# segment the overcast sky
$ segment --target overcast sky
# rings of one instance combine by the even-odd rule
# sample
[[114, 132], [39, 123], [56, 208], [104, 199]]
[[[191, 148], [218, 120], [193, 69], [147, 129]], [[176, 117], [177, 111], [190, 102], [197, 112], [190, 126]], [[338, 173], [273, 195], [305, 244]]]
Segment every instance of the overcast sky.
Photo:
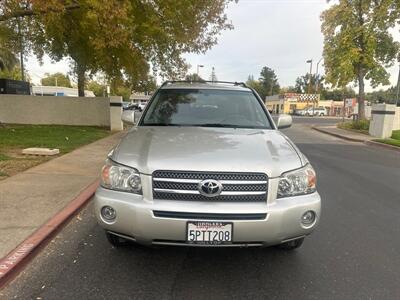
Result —
[[[325, 0], [240, 0], [238, 4], [233, 3], [228, 7], [227, 14], [235, 28], [229, 31], [222, 32], [217, 45], [203, 55], [192, 54], [184, 55], [191, 67], [191, 72], [196, 72], [197, 64], [204, 65], [204, 68], [200, 68], [200, 76], [206, 79], [210, 77], [212, 65], [215, 67], [216, 75], [219, 80], [234, 81], [243, 81], [247, 80], [248, 75], [252, 74], [257, 79], [262, 67], [267, 66], [275, 70], [281, 86], [289, 86], [294, 84], [297, 77], [309, 71], [309, 65], [305, 64], [307, 59], [314, 59], [313, 72], [315, 72], [316, 62], [322, 57], [323, 39], [320, 29], [320, 13], [329, 6]], [[69, 70], [67, 62], [53, 63], [46, 58], [44, 65], [40, 66], [34, 58], [29, 58], [27, 65], [27, 69], [35, 83], [39, 83], [40, 78], [46, 72], [52, 73], [57, 71], [65, 73]], [[396, 83], [398, 68], [394, 67], [390, 69], [392, 85]], [[323, 73], [323, 67], [320, 63], [320, 73]]]

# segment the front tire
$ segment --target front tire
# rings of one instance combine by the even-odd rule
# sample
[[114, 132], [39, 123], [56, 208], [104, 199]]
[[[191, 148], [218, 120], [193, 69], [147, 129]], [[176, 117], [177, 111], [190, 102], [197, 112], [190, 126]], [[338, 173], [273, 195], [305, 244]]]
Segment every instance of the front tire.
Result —
[[298, 248], [303, 244], [304, 240], [304, 238], [298, 238], [300, 239], [293, 240], [283, 243], [277, 246], [280, 248], [280, 249], [288, 251], [293, 250]]
[[107, 238], [108, 242], [115, 247], [120, 247], [128, 244], [129, 242], [128, 240], [118, 236], [106, 231], [105, 233]]

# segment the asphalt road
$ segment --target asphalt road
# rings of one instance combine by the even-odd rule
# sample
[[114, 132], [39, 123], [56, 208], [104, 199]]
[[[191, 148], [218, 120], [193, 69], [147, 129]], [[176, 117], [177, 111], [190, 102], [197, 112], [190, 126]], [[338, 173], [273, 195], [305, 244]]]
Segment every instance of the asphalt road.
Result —
[[296, 120], [294, 127], [286, 131], [313, 164], [319, 176], [319, 191], [323, 200], [323, 213], [320, 225], [314, 234], [308, 237], [301, 248], [293, 252], [285, 252], [274, 248], [226, 249], [169, 248], [151, 249], [132, 246], [116, 249], [109, 245], [102, 231], [96, 224], [90, 204], [39, 254], [19, 277], [0, 293], [2, 299], [136, 299], [243, 299], [400, 299], [400, 153], [344, 141], [310, 130], [308, 119]]

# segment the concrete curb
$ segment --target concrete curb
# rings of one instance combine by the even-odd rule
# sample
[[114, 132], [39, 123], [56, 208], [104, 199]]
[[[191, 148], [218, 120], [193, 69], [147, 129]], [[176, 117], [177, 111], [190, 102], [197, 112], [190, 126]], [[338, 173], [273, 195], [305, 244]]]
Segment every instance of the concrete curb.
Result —
[[400, 152], [400, 147], [395, 146], [388, 144], [378, 142], [374, 141], [367, 141], [363, 142], [367, 145], [372, 146], [374, 146], [387, 149], [396, 151]]
[[66, 206], [21, 243], [13, 250], [10, 253], [0, 260], [0, 289], [2, 288], [22, 271], [24, 266], [39, 252], [40, 248], [46, 245], [50, 241], [51, 237], [55, 235], [61, 227], [85, 205], [94, 194], [99, 184], [99, 180], [96, 180], [89, 185], [76, 197]]
[[328, 131], [317, 127], [316, 126], [312, 126], [311, 128], [317, 131], [333, 136], [346, 140], [356, 142], [365, 142], [365, 140], [356, 138], [352, 138], [347, 136], [334, 133]]

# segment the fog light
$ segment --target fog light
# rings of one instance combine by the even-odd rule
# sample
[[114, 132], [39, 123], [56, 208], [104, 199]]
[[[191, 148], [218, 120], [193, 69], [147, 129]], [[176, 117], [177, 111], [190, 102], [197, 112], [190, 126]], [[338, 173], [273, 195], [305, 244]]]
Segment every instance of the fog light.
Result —
[[102, 217], [107, 221], [111, 221], [115, 220], [116, 216], [116, 212], [112, 207], [108, 206], [104, 206], [103, 208], [102, 206], [101, 213]]
[[316, 218], [316, 215], [314, 211], [307, 211], [302, 215], [301, 220], [301, 222], [302, 224], [307, 226], [313, 224]]

